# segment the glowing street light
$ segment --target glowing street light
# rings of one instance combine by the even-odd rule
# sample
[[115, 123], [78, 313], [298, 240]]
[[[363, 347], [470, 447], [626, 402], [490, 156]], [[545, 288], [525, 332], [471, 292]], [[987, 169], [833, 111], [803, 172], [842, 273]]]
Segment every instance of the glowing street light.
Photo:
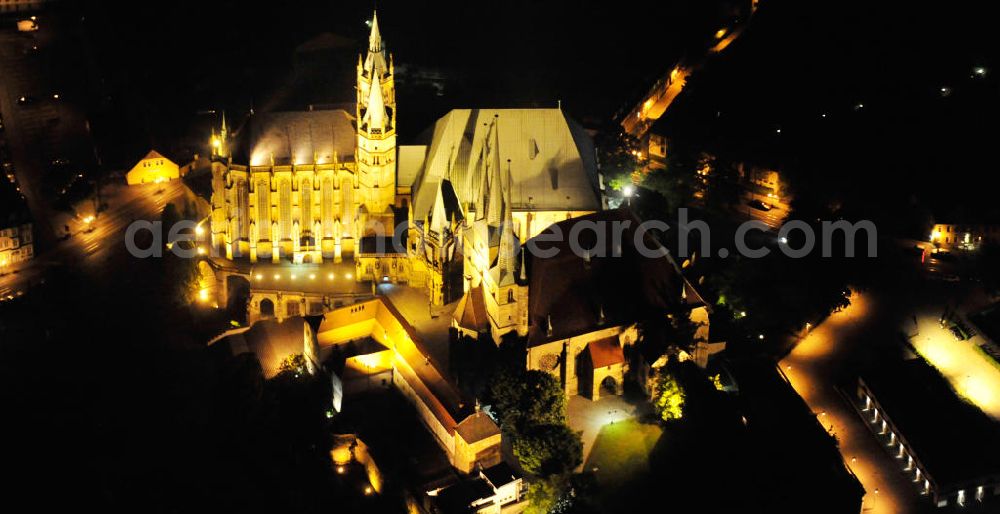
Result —
[[201, 225], [197, 225], [195, 228], [195, 234], [199, 236], [205, 235], [204, 234], [205, 230], [204, 229]]
[[633, 185], [625, 185], [622, 189], [623, 194], [627, 200], [628, 205], [631, 206], [631, 199], [635, 194], [635, 189]]
[[263, 280], [264, 277], [263, 274], [259, 274], [259, 272], [256, 276], [256, 278], [258, 281]]

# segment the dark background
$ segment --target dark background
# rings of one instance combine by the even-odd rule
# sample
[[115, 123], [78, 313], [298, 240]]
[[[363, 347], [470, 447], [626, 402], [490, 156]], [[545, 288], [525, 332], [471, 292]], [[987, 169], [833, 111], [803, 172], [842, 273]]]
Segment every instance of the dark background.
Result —
[[[764, 0], [745, 35], [697, 74], [657, 128], [685, 144], [787, 171], [799, 192], [817, 196], [820, 201], [849, 202], [859, 214], [891, 218], [904, 210], [926, 210], [946, 217], [992, 217], [991, 169], [996, 167], [998, 75], [993, 23], [985, 2], [955, 2], [931, 8], [909, 2], [842, 1], [825, 3]], [[417, 0], [380, 2], [382, 33], [399, 69], [400, 135], [405, 143], [453, 107], [554, 106], [560, 99], [565, 110], [589, 127], [607, 127], [613, 116], [629, 106], [680, 59], [696, 60], [714, 31], [747, 11], [748, 2], [695, 0], [590, 2], [552, 1], [466, 2]], [[148, 147], [170, 148], [176, 154], [203, 152], [206, 133], [224, 108], [237, 129], [252, 105], [258, 111], [352, 101], [356, 53], [366, 46], [371, 2], [207, 2], [154, 0], [145, 2], [86, 2], [83, 6], [101, 80], [104, 145], [123, 167]], [[294, 49], [326, 32], [347, 38], [304, 59]], [[426, 70], [436, 73], [443, 84], [442, 95], [411, 77]], [[988, 70], [983, 78], [972, 74], [978, 65]]]
[[[678, 143], [786, 171], [797, 196], [844, 204], [848, 212], [886, 222], [924, 212], [992, 217], [997, 136], [998, 76], [994, 23], [986, 3], [954, 2], [932, 6], [910, 2], [765, 0], [745, 35], [695, 76], [660, 126]], [[202, 340], [185, 314], [166, 309], [162, 264], [129, 264], [128, 272], [88, 279], [73, 271], [58, 274], [23, 303], [5, 307], [0, 320], [0, 379], [5, 466], [16, 479], [4, 488], [6, 503], [106, 505], [111, 509], [147, 512], [321, 510], [282, 502], [310, 489], [309, 474], [283, 476], [285, 432], [243, 444], [232, 437], [253, 424], [224, 411], [231, 377], [213, 368], [201, 351]], [[206, 150], [207, 134], [223, 108], [237, 129], [252, 105], [258, 111], [351, 101], [356, 53], [365, 46], [371, 2], [148, 1], [138, 2], [74, 2], [86, 47], [86, 72], [71, 77], [88, 82], [90, 119], [107, 168], [123, 169], [155, 146], [176, 159]], [[464, 2], [460, 1], [380, 1], [380, 26], [399, 69], [435, 71], [443, 77], [443, 96], [427, 85], [399, 80], [400, 134], [404, 143], [453, 107], [554, 106], [560, 99], [565, 110], [591, 128], [607, 128], [614, 114], [636, 100], [680, 58], [695, 59], [717, 27], [730, 20], [738, 3], [697, 0], [660, 2], [619, 1], [594, 3], [563, 1]], [[295, 48], [326, 31], [358, 41], [326, 49], [331, 67], [321, 58], [295, 59]], [[975, 66], [986, 67], [986, 77], [973, 77]]]

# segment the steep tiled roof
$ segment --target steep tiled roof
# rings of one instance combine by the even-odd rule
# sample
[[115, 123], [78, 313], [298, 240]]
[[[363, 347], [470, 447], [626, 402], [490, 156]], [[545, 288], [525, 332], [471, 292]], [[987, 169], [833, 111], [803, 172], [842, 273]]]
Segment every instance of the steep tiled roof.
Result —
[[[659, 316], [672, 308], [687, 302], [682, 299], [682, 287], [689, 288], [674, 261], [664, 249], [656, 255], [643, 255], [636, 245], [636, 232], [640, 222], [625, 210], [609, 210], [564, 221], [551, 226], [536, 239], [534, 246], [540, 250], [557, 249], [559, 254], [550, 258], [532, 254], [532, 244], [526, 244], [529, 288], [529, 345], [533, 346], [589, 332], [604, 326], [632, 323], [651, 316]], [[569, 235], [578, 223], [595, 223], [605, 232], [600, 239], [591, 228], [579, 231], [580, 248], [592, 248], [588, 263], [586, 256], [574, 253], [569, 244]], [[651, 233], [638, 237], [645, 248], [662, 249]], [[615, 222], [624, 228], [620, 237], [615, 237]], [[563, 235], [555, 241], [548, 241], [542, 236], [550, 238], [557, 232]], [[599, 242], [604, 244], [605, 248], [596, 248]], [[616, 241], [620, 241], [620, 248], [615, 248]], [[551, 333], [547, 326], [551, 319]]]
[[472, 444], [500, 434], [500, 430], [494, 421], [485, 413], [478, 411], [473, 414], [468, 416], [456, 426], [456, 431], [468, 444]]
[[483, 294], [483, 287], [479, 286], [470, 289], [460, 300], [455, 311], [455, 317], [460, 327], [475, 332], [484, 332], [489, 329], [489, 323]]
[[239, 339], [230, 342], [231, 349], [236, 355], [244, 349], [255, 354], [261, 366], [265, 378], [271, 378], [279, 373], [281, 364], [287, 357], [305, 353], [305, 320], [300, 317], [293, 317], [280, 322], [273, 320], [265, 320], [257, 322], [248, 330], [242, 334], [233, 337]]
[[335, 156], [338, 162], [352, 161], [354, 157], [356, 133], [352, 122], [354, 118], [343, 109], [327, 110], [275, 112], [255, 115], [250, 121], [248, 136], [240, 137], [240, 159], [249, 159], [250, 165], [269, 165], [272, 153], [276, 165], [299, 164], [313, 164], [315, 158], [318, 163], [332, 163]]
[[444, 179], [451, 179], [459, 200], [469, 202], [474, 200], [482, 180], [483, 160], [491, 123], [496, 119], [498, 123], [498, 138], [499, 162], [505, 171], [509, 165], [513, 184], [511, 199], [515, 210], [573, 210], [592, 211], [600, 209], [601, 205], [597, 190], [597, 176], [593, 145], [586, 133], [560, 109], [455, 109], [439, 119], [429, 133], [428, 149], [422, 172], [414, 185], [414, 215], [417, 220], [432, 209], [438, 184]]
[[623, 350], [619, 343], [617, 336], [614, 336], [590, 342], [587, 346], [586, 350], [588, 353], [592, 364], [595, 369], [624, 362]]

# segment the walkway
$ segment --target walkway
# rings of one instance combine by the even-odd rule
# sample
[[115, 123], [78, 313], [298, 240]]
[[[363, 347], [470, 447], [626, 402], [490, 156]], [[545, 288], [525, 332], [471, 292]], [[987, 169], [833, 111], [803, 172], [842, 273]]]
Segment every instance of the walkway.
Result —
[[857, 354], [859, 345], [878, 340], [882, 332], [876, 330], [880, 322], [875, 303], [868, 295], [854, 294], [851, 306], [833, 315], [810, 332], [780, 364], [782, 370], [788, 377], [793, 387], [819, 418], [820, 423], [837, 437], [841, 454], [848, 466], [856, 475], [866, 491], [863, 504], [863, 512], [881, 514], [918, 512], [930, 506], [903, 472], [898, 461], [893, 459], [870, 432], [836, 387], [844, 369], [854, 364], [848, 359]]
[[574, 431], [582, 431], [583, 453], [583, 462], [587, 461], [596, 439], [602, 427], [610, 423], [636, 417], [639, 413], [636, 406], [626, 401], [623, 396], [606, 396], [601, 398], [596, 402], [582, 396], [574, 395], [569, 398], [567, 409], [568, 424]]

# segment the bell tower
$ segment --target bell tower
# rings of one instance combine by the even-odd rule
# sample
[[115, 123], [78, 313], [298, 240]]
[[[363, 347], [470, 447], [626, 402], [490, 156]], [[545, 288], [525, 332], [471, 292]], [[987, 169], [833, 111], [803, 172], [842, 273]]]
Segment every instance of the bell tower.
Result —
[[358, 139], [357, 149], [358, 181], [363, 203], [367, 212], [374, 217], [391, 216], [390, 207], [394, 204], [396, 185], [396, 106], [394, 79], [394, 68], [391, 54], [387, 53], [379, 29], [376, 12], [372, 19], [367, 55], [359, 58], [357, 69], [357, 106], [356, 119]]

